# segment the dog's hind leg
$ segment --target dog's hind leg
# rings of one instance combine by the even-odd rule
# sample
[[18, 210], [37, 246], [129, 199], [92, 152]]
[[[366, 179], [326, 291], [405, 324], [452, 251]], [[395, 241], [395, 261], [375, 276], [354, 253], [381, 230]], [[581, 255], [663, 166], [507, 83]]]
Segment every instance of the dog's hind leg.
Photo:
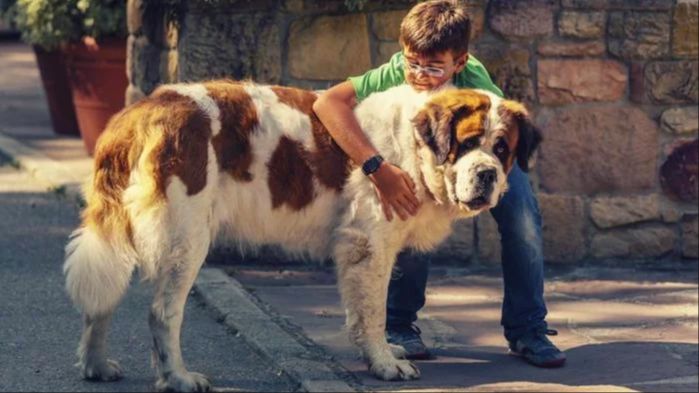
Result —
[[411, 362], [396, 358], [385, 337], [386, 304], [390, 274], [398, 250], [389, 250], [388, 243], [382, 243], [381, 250], [371, 246], [367, 235], [358, 230], [343, 229], [335, 246], [334, 255], [337, 265], [339, 290], [347, 313], [347, 325], [351, 341], [359, 346], [373, 374], [384, 380], [407, 380], [419, 378], [419, 371]]
[[149, 318], [149, 323], [153, 339], [153, 359], [156, 365], [158, 376], [155, 388], [159, 391], [176, 391], [180, 392], [195, 391], [207, 391], [211, 388], [208, 379], [202, 374], [187, 371], [182, 356], [180, 342], [180, 336], [185, 304], [194, 281], [201, 266], [204, 261], [209, 244], [208, 233], [204, 231], [197, 235], [191, 234], [194, 238], [182, 243], [190, 243], [182, 249], [176, 251], [155, 280], [155, 295]]
[[112, 312], [107, 314], [99, 315], [92, 315], [84, 314], [83, 319], [83, 332], [78, 351], [79, 360], [79, 367], [81, 367], [84, 378], [89, 380], [108, 381], [114, 381], [120, 379], [123, 374], [121, 367], [116, 361], [107, 358], [107, 350], [106, 339], [109, 323], [111, 322]]
[[66, 288], [72, 300], [83, 312], [84, 327], [77, 353], [79, 360], [78, 365], [81, 369], [84, 378], [91, 380], [112, 381], [121, 378], [123, 372], [117, 362], [107, 359], [107, 349], [106, 336], [112, 314], [126, 291], [135, 266], [134, 254], [128, 250], [118, 250], [92, 228], [84, 227], [79, 229], [72, 235], [72, 239], [66, 248], [67, 257], [64, 266], [66, 278]]

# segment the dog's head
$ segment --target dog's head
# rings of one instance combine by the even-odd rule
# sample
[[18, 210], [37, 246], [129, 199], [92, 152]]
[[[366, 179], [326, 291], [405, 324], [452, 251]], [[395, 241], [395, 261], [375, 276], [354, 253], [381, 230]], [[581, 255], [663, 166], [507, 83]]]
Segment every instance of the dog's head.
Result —
[[526, 172], [530, 158], [541, 140], [541, 134], [533, 124], [524, 106], [516, 102], [502, 99], [493, 94], [481, 90], [453, 89], [434, 94], [413, 119], [419, 154], [422, 161], [421, 168], [428, 188], [438, 202], [454, 204], [463, 214], [472, 215], [495, 206], [507, 189], [507, 175], [516, 163]]

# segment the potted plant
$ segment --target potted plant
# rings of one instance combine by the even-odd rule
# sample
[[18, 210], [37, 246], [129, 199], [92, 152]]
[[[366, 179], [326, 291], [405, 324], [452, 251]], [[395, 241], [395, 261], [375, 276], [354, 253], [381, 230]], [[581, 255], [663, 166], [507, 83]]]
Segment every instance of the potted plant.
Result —
[[62, 0], [17, 0], [3, 0], [2, 7], [3, 15], [17, 27], [21, 33], [24, 41], [31, 44], [36, 56], [37, 63], [45, 93], [53, 129], [57, 134], [79, 135], [79, 130], [67, 75], [63, 54], [59, 47], [62, 43], [79, 38], [77, 26], [70, 12], [71, 8], [68, 1]]
[[81, 36], [79, 40], [72, 40], [63, 48], [67, 56], [68, 74], [81, 134], [88, 153], [92, 155], [96, 141], [111, 116], [124, 107], [125, 93], [128, 83], [126, 72], [126, 0], [74, 0]]

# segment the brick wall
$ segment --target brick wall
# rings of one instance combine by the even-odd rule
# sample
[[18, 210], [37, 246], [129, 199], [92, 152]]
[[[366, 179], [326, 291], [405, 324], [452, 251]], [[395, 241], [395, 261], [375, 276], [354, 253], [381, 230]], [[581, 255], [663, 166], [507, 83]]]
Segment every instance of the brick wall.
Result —
[[[512, 98], [526, 102], [546, 136], [532, 177], [544, 219], [545, 256], [550, 263], [606, 262], [652, 262], [660, 264], [672, 260], [697, 263], [697, 179], [699, 169], [697, 153], [698, 117], [698, 0], [463, 0], [474, 21], [472, 53], [484, 62], [497, 84]], [[415, 1], [399, 0], [369, 1], [362, 11], [348, 12], [342, 0], [190, 0], [166, 16], [167, 6], [142, 6], [143, 0], [129, 0], [129, 102], [135, 101], [161, 83], [225, 77], [312, 88], [324, 88], [386, 61], [399, 47], [397, 40], [399, 22]], [[481, 263], [498, 263], [500, 256], [498, 233], [493, 219], [487, 214], [459, 224], [455, 235], [437, 256]]]

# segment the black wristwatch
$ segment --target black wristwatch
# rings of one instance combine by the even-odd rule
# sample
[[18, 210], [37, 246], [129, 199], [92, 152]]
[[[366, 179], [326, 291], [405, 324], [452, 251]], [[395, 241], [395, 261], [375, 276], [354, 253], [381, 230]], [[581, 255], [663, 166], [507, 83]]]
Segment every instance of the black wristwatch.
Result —
[[377, 171], [380, 167], [385, 158], [378, 154], [366, 160], [362, 165], [362, 170], [364, 174], [368, 176]]

